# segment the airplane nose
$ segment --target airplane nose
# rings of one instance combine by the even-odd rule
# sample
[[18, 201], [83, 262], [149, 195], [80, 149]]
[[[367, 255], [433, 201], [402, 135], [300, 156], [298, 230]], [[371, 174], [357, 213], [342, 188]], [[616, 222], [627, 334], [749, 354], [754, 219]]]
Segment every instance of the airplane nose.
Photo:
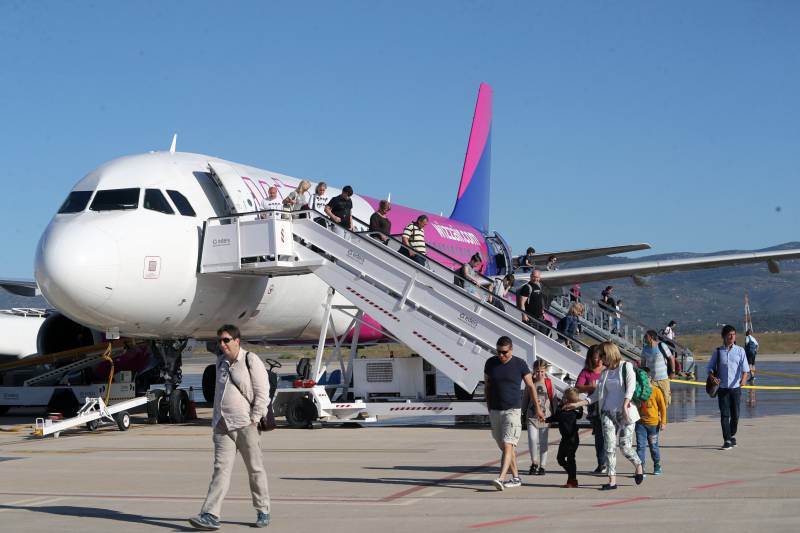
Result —
[[35, 262], [35, 276], [42, 293], [49, 303], [65, 314], [79, 320], [83, 317], [88, 319], [91, 315], [90, 311], [98, 309], [111, 297], [116, 286], [119, 261], [119, 250], [116, 240], [110, 235], [88, 224], [81, 224], [76, 221], [65, 222], [53, 221], [40, 239]]

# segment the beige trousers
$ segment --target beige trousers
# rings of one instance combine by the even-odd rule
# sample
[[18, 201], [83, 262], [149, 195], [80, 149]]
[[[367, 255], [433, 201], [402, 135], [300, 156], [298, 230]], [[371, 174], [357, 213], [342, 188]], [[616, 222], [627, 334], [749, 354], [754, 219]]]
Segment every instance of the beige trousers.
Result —
[[219, 519], [223, 500], [229, 488], [232, 471], [237, 451], [242, 455], [248, 474], [253, 506], [258, 510], [269, 513], [270, 507], [267, 478], [263, 463], [260, 435], [256, 427], [252, 425], [239, 429], [228, 431], [222, 420], [214, 429], [213, 433], [214, 451], [214, 467], [212, 477], [206, 498], [200, 513], [210, 513]]

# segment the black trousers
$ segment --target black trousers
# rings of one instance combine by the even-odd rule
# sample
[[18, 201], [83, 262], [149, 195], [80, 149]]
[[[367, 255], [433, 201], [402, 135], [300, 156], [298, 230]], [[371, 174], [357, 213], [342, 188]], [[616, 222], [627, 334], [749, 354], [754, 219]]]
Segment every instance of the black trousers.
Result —
[[718, 388], [718, 402], [721, 418], [721, 425], [724, 442], [730, 442], [731, 438], [735, 436], [738, 428], [738, 424], [741, 394], [741, 388]]
[[564, 468], [568, 475], [568, 479], [572, 480], [576, 479], [576, 472], [577, 470], [575, 457], [578, 446], [578, 442], [572, 442], [562, 439], [557, 452], [557, 463]]
[[594, 444], [597, 461], [597, 465], [600, 466], [605, 465], [606, 461], [605, 450], [605, 444], [603, 432], [599, 414], [595, 414], [589, 418], [591, 422], [594, 435]]

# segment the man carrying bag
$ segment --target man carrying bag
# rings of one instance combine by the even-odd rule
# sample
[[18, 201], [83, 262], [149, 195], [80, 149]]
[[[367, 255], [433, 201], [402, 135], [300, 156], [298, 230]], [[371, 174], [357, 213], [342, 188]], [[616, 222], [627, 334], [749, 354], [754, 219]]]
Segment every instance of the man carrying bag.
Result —
[[259, 424], [267, 412], [269, 399], [269, 384], [267, 372], [262, 361], [256, 356], [240, 347], [240, 331], [235, 325], [224, 325], [217, 332], [219, 346], [222, 352], [217, 361], [217, 376], [212, 423], [214, 450], [214, 469], [208, 492], [199, 515], [190, 519], [190, 524], [199, 530], [219, 530], [222, 503], [228, 490], [234, 462], [237, 452], [241, 454], [248, 472], [253, 504], [257, 512], [254, 527], [266, 527], [270, 521], [270, 503], [261, 447]]
[[738, 428], [739, 410], [741, 394], [741, 387], [745, 385], [750, 370], [744, 349], [736, 345], [736, 329], [730, 325], [725, 325], [720, 333], [724, 344], [713, 352], [707, 367], [708, 376], [707, 385], [718, 385], [717, 396], [721, 419], [721, 425], [724, 442], [721, 450], [728, 450], [737, 445], [735, 436]]

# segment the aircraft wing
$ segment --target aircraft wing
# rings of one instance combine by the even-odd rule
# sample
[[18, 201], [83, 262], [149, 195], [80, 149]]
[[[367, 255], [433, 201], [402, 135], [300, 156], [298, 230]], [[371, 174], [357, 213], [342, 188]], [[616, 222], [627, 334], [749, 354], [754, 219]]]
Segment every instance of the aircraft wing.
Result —
[[800, 259], [800, 249], [790, 249], [788, 250], [761, 252], [750, 252], [737, 254], [715, 255], [683, 259], [637, 262], [625, 264], [563, 269], [555, 271], [541, 271], [542, 281], [551, 286], [559, 286], [587, 282], [628, 277], [633, 277], [637, 284], [642, 284], [641, 277], [653, 274], [734, 266], [762, 262], [766, 262], [771, 273], [779, 273], [779, 260]]
[[541, 253], [537, 253], [533, 255], [534, 264], [545, 264], [550, 256], [556, 256], [560, 262], [590, 258], [636, 251], [649, 249], [652, 247], [647, 243], [634, 244], [595, 248], [581, 249]]
[[20, 296], [32, 297], [42, 295], [35, 281], [31, 280], [0, 279], [0, 286], [7, 291]]

